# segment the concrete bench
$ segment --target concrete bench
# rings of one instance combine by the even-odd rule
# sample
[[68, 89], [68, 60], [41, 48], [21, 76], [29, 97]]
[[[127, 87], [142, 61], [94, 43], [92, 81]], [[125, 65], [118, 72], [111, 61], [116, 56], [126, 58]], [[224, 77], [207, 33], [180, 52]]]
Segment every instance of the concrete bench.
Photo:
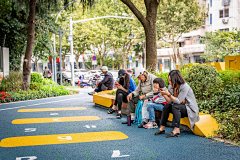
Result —
[[[215, 135], [214, 131], [217, 131], [219, 126], [219, 125], [216, 121], [211, 115], [202, 113], [199, 113], [200, 120], [197, 122], [195, 124], [194, 128], [193, 133], [200, 136], [206, 136], [206, 137]], [[110, 95], [107, 93], [112, 93], [112, 90], [109, 90], [101, 92], [93, 95], [93, 102], [96, 104], [106, 107], [110, 108], [114, 103], [115, 99], [115, 97], [114, 95]], [[187, 116], [186, 118], [181, 118], [180, 123], [180, 124], [188, 126], [190, 129], [190, 124]], [[127, 103], [123, 103], [122, 106], [122, 113], [125, 114], [126, 114]], [[159, 111], [155, 111], [155, 115], [158, 120], [161, 118], [161, 112]], [[173, 115], [171, 114], [170, 113], [168, 121], [172, 121]]]

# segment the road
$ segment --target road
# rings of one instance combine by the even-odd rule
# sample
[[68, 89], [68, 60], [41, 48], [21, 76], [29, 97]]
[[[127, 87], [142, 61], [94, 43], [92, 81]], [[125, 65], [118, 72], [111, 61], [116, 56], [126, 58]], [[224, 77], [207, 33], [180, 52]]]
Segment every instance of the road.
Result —
[[[127, 126], [120, 123], [126, 120], [126, 115], [121, 119], [116, 119], [116, 114], [108, 115], [106, 109], [96, 107], [92, 101], [92, 97], [87, 94], [88, 90], [83, 90], [77, 95], [65, 96], [28, 101], [4, 104], [0, 104], [0, 160], [92, 160], [99, 160], [118, 159], [122, 160], [129, 159], [149, 159], [156, 160], [167, 159], [171, 160], [186, 159], [207, 159], [211, 160], [228, 159], [240, 160], [240, 147], [222, 143], [218, 143], [213, 140], [191, 134], [186, 132], [181, 132], [182, 137], [172, 138], [165, 138], [167, 134], [156, 136], [154, 134], [157, 129], [140, 129], [135, 125]], [[172, 132], [172, 128], [166, 128], [166, 133]]]

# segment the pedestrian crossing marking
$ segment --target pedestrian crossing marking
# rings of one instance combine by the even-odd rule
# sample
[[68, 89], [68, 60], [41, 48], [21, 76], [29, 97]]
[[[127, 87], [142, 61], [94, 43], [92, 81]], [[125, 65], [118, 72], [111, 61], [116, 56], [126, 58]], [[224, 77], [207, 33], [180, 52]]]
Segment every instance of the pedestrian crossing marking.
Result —
[[75, 143], [93, 142], [100, 141], [120, 140], [126, 139], [129, 137], [128, 136], [121, 132], [117, 131], [104, 131], [102, 132], [97, 132], [77, 133], [64, 134], [48, 135], [42, 135], [32, 136], [14, 137], [6, 138], [1, 140], [0, 146], [3, 147], [16, 147], [29, 146], [48, 145], [56, 144]]
[[20, 119], [16, 119], [12, 121], [12, 124], [23, 124], [40, 123], [46, 123], [61, 122], [65, 122], [82, 121], [86, 121], [99, 120], [101, 119], [97, 116], [75, 116], [71, 117], [59, 117], [43, 118], [36, 118]]
[[59, 111], [74, 110], [84, 110], [88, 108], [84, 107], [66, 107], [64, 108], [44, 108], [30, 109], [21, 109], [17, 111], [20, 112], [37, 112], [52, 111]]

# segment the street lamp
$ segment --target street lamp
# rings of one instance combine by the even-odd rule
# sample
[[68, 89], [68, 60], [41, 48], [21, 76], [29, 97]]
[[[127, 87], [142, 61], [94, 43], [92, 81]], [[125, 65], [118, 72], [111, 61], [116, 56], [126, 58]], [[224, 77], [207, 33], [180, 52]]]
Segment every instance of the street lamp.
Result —
[[[117, 15], [115, 16], [106, 16], [93, 18], [85, 19], [77, 21], [72, 21], [72, 17], [69, 18], [70, 22], [70, 31], [69, 31], [70, 33], [68, 37], [70, 41], [70, 46], [71, 56], [70, 60], [71, 64], [71, 75], [72, 79], [71, 77], [72, 86], [74, 86], [74, 68], [73, 51], [73, 39], [72, 28], [73, 24], [78, 23], [85, 22], [93, 20], [101, 19], [106, 18], [113, 18], [130, 19], [134, 19], [132, 15], [132, 17], [117, 16]], [[57, 23], [58, 18], [63, 10], [69, 5], [77, 1], [82, 1], [80, 0], [76, 0], [74, 1], [73, 1], [64, 6], [60, 12], [58, 14], [56, 18], [55, 24], [56, 23]], [[54, 40], [54, 53], [56, 53], [55, 36], [55, 34], [53, 34]], [[56, 71], [54, 73], [55, 79], [56, 81]], [[60, 67], [60, 71], [62, 74], [61, 70], [62, 71], [61, 65]], [[55, 63], [56, 61], [56, 56], [55, 58]], [[60, 55], [61, 57], [61, 53], [60, 51]], [[63, 76], [61, 75], [60, 75], [61, 77]], [[61, 63], [61, 58], [60, 61]], [[56, 64], [54, 65], [56, 66]], [[56, 69], [56, 67], [54, 68]]]
[[[86, 22], [88, 21], [100, 19], [109, 18], [114, 18], [129, 19], [135, 19], [132, 17], [116, 16], [102, 16], [104, 17], [100, 17], [85, 19], [76, 21], [72, 21], [72, 17], [69, 18], [70, 22], [69, 27], [70, 25], [69, 29], [70, 27], [69, 31], [70, 29], [70, 35], [68, 36], [73, 36], [72, 32], [73, 28], [73, 24], [78, 23]], [[72, 80], [71, 78], [72, 86], [74, 86], [74, 69], [73, 54], [73, 37], [70, 42], [70, 46], [71, 58], [71, 66], [72, 70], [71, 74]]]

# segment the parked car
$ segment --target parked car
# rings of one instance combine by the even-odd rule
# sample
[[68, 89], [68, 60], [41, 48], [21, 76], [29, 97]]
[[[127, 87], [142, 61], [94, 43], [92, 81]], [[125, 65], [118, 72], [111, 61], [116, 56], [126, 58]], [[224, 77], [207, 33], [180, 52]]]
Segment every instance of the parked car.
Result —
[[96, 75], [100, 75], [102, 73], [97, 70], [91, 70], [89, 71], [88, 72], [92, 78], [93, 77]]

